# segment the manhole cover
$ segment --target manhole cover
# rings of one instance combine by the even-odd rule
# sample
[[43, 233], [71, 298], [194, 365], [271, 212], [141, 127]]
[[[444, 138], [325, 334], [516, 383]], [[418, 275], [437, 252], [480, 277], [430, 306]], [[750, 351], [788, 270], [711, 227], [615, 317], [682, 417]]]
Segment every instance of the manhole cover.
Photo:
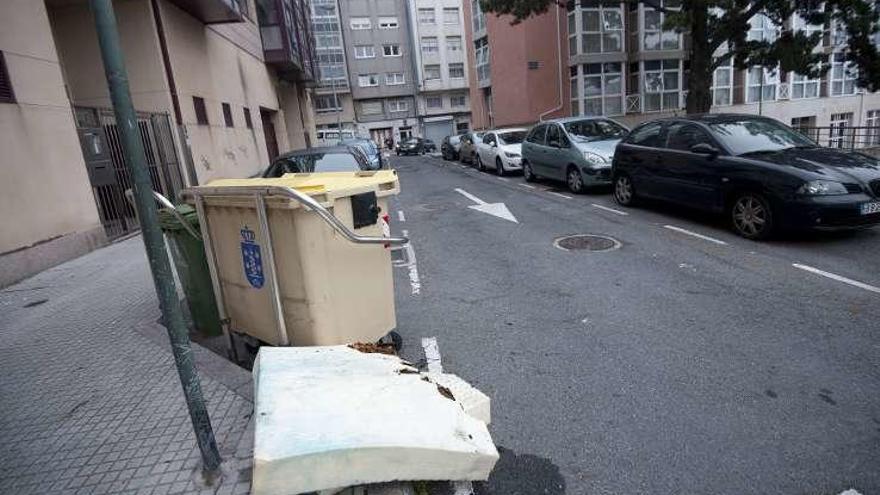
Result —
[[582, 250], [597, 252], [611, 251], [620, 247], [621, 243], [615, 239], [607, 236], [582, 234], [583, 235], [572, 235], [559, 238], [554, 241], [554, 245], [558, 248], [565, 251]]

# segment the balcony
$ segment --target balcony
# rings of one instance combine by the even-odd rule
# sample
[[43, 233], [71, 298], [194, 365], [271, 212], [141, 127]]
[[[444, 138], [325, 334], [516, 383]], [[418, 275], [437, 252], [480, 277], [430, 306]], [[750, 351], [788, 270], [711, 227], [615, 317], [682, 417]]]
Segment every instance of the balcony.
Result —
[[173, 4], [185, 11], [205, 24], [241, 22], [244, 16], [249, 14], [247, 0], [168, 0]]
[[296, 83], [313, 85], [316, 78], [316, 55], [315, 44], [310, 25], [310, 14], [307, 0], [257, 0], [258, 19], [259, 23], [265, 62], [275, 68], [280, 79]]

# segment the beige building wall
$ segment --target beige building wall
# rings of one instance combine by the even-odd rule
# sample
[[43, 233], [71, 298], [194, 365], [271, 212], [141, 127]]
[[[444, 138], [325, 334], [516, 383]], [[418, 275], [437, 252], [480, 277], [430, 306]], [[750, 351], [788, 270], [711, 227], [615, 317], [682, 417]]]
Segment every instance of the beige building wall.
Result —
[[5, 286], [39, 271], [87, 252], [105, 241], [75, 128], [71, 107], [65, 94], [64, 83], [45, 5], [42, 1], [26, 0], [2, 0], [0, 4], [0, 51], [3, 51], [16, 100], [14, 104], [0, 103], [0, 223], [0, 286]]

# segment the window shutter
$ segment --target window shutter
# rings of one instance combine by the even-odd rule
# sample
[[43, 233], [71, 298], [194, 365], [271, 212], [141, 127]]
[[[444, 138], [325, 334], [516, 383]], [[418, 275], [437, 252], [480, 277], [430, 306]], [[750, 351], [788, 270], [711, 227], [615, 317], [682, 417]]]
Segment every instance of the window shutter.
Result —
[[0, 50], [0, 103], [15, 103], [15, 99], [10, 77], [9, 77], [3, 52]]

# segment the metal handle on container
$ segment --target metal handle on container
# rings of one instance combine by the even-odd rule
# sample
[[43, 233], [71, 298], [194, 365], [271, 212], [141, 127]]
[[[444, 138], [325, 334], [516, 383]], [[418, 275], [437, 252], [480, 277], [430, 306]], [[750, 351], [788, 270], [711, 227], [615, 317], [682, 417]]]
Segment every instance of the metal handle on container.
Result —
[[[167, 197], [156, 191], [151, 191], [154, 198], [164, 207], [170, 210], [172, 215], [180, 222], [185, 230], [196, 239], [200, 241], [203, 240], [201, 236], [179, 212], [171, 201]], [[133, 193], [132, 189], [129, 188], [124, 191], [124, 195], [132, 207], [135, 207]]]
[[267, 196], [279, 196], [295, 200], [315, 213], [338, 232], [353, 243], [360, 244], [403, 245], [409, 242], [408, 237], [390, 237], [362, 236], [353, 232], [326, 208], [310, 196], [288, 186], [270, 185], [261, 185], [257, 186], [202, 187], [186, 189], [180, 193], [183, 197], [236, 196], [246, 197], [252, 199], [254, 195]]

